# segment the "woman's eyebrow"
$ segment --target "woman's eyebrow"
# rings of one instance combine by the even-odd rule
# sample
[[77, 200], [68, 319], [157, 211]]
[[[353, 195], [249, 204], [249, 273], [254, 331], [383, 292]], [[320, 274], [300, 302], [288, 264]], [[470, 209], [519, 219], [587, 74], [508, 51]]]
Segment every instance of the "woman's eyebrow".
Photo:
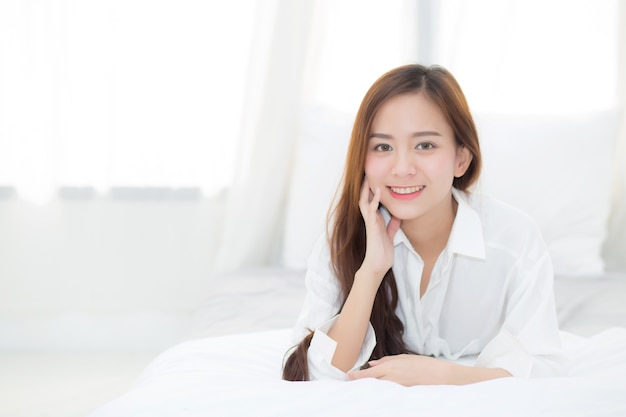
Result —
[[[435, 131], [419, 131], [421, 132], [416, 132], [411, 136], [414, 138], [422, 137], [427, 136], [442, 136], [441, 134]], [[380, 133], [373, 133], [368, 137], [370, 138], [393, 139], [393, 136], [388, 134]]]
[[413, 134], [413, 137], [433, 136], [442, 136], [441, 134], [435, 131], [424, 131], [420, 132], [417, 132]]
[[381, 133], [371, 133], [369, 137], [370, 139], [373, 138], [389, 139], [393, 139], [392, 135]]

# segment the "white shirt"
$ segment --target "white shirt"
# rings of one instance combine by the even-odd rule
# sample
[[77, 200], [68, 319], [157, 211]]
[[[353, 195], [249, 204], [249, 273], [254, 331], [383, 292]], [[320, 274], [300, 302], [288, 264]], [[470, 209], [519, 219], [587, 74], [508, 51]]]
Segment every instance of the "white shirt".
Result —
[[[530, 218], [516, 209], [486, 196], [476, 195], [469, 196], [453, 188], [453, 196], [459, 205], [447, 245], [435, 263], [426, 292], [420, 299], [420, 281], [424, 264], [401, 229], [394, 238], [395, 248], [393, 270], [399, 292], [399, 301], [396, 313], [404, 325], [403, 339], [407, 348], [415, 353], [453, 360], [469, 355], [478, 355], [474, 366], [505, 369], [515, 376], [552, 376], [566, 372], [561, 349], [553, 292], [553, 274], [551, 261], [538, 228]], [[341, 306], [341, 288], [331, 268], [327, 239], [321, 238], [309, 259], [306, 279], [307, 295], [294, 331], [294, 339], [298, 343], [310, 329], [315, 331], [308, 353], [310, 379], [346, 379], [345, 373], [330, 364], [337, 344], [327, 334], [334, 324]], [[352, 369], [357, 369], [368, 361], [376, 343], [374, 331], [370, 324], [359, 357]], [[388, 223], [390, 215], [384, 210], [380, 210]]]

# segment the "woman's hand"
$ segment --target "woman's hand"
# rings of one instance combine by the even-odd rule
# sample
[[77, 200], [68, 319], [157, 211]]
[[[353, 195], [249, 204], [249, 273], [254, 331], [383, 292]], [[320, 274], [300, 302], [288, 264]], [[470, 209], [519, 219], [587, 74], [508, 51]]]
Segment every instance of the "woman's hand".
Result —
[[399, 355], [387, 356], [377, 360], [369, 361], [370, 368], [351, 372], [347, 374], [349, 379], [354, 380], [364, 378], [374, 378], [385, 380], [393, 381], [405, 386], [424, 385], [447, 384], [449, 375], [451, 371], [451, 363], [431, 357], [411, 354], [403, 354]]
[[372, 194], [366, 180], [361, 189], [359, 205], [366, 226], [366, 251], [363, 263], [355, 275], [353, 284], [342, 308], [340, 315], [328, 334], [337, 344], [332, 360], [332, 365], [345, 372], [353, 367], [359, 356], [368, 327], [374, 301], [379, 287], [386, 273], [392, 266], [394, 253], [393, 238], [400, 225], [400, 220], [393, 217], [387, 226], [383, 217], [378, 210], [382, 191], [378, 189]]
[[392, 381], [405, 386], [450, 384], [459, 385], [468, 384], [503, 377], [510, 377], [511, 373], [499, 368], [481, 368], [465, 366], [432, 357], [413, 354], [403, 354], [383, 357], [379, 360], [369, 361], [370, 368], [364, 370], [354, 371], [347, 374], [348, 378], [352, 380], [364, 378], [374, 378]]
[[367, 179], [365, 179], [362, 186], [359, 203], [359, 207], [365, 223], [366, 231], [366, 251], [364, 260], [361, 269], [366, 275], [380, 278], [379, 285], [386, 273], [393, 265], [394, 251], [393, 239], [400, 226], [401, 222], [398, 218], [392, 216], [388, 225], [386, 225], [383, 217], [378, 210], [381, 196], [381, 190], [377, 187], [373, 194], [369, 187]]

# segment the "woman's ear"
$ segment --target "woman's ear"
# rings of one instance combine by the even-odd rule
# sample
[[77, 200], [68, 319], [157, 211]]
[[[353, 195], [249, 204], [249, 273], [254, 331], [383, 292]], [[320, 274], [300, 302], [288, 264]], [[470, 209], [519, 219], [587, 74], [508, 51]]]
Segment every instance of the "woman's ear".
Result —
[[462, 145], [457, 147], [456, 153], [455, 168], [454, 177], [459, 178], [463, 176], [467, 170], [473, 158], [473, 156], [469, 150], [469, 149]]

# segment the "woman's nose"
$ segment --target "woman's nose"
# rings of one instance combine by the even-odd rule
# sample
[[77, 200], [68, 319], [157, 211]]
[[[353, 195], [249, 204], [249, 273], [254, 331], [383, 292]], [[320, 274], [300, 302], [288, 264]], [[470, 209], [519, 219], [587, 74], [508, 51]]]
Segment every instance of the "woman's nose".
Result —
[[400, 177], [411, 176], [416, 173], [416, 161], [411, 156], [406, 153], [402, 152], [401, 154], [400, 152], [396, 154], [392, 174]]

